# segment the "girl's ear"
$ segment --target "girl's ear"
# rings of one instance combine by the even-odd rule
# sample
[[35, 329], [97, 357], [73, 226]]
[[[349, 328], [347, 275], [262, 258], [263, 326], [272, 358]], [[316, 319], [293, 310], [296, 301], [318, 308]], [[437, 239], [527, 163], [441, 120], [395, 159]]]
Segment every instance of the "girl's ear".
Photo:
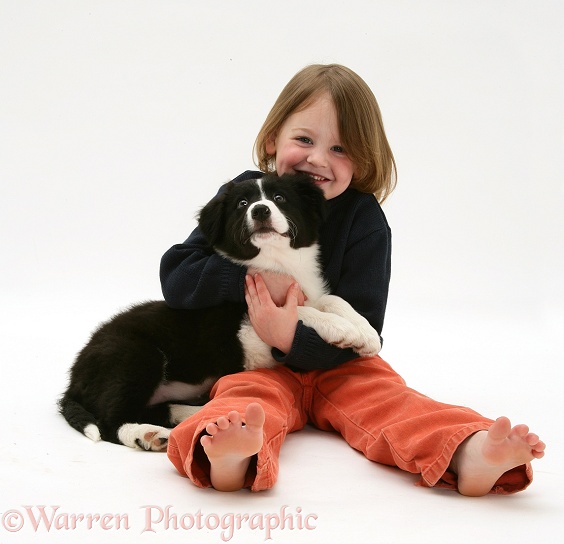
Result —
[[265, 143], [265, 148], [267, 153], [271, 156], [275, 156], [276, 152], [276, 134], [270, 134]]

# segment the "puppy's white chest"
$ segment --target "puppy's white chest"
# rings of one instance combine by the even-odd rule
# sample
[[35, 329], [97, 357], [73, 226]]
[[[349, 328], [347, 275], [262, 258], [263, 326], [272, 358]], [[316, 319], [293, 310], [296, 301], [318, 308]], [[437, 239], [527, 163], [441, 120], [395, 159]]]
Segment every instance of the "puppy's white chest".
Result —
[[261, 247], [261, 251], [255, 258], [251, 260], [250, 265], [260, 269], [268, 270], [291, 276], [296, 280], [309, 300], [317, 300], [328, 292], [317, 258], [319, 249], [317, 244], [307, 247], [297, 249], [291, 248], [288, 243], [283, 246], [271, 244]]

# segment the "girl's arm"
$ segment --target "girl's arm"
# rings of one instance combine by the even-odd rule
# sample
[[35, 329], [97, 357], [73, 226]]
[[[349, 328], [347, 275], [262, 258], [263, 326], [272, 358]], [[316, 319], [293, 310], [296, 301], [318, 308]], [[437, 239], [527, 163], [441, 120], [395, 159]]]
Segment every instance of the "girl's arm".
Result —
[[[327, 222], [327, 229], [324, 233], [324, 240], [327, 247], [331, 246], [331, 250], [325, 260], [325, 273], [331, 287], [331, 292], [341, 297], [351, 304], [355, 310], [365, 317], [381, 336], [387, 300], [391, 269], [391, 233], [381, 209], [368, 199], [364, 199], [355, 210], [348, 209], [346, 215], [347, 219], [343, 221], [336, 220]], [[271, 350], [274, 358], [281, 363], [303, 370], [331, 368], [359, 356], [349, 348], [344, 350], [328, 344], [311, 328], [298, 321], [291, 350], [285, 353], [276, 349]], [[339, 238], [339, 233], [348, 233], [347, 243], [330, 243]]]
[[[349, 233], [349, 242], [333, 251], [326, 261], [325, 272], [333, 293], [347, 300], [381, 334], [387, 298], [390, 275], [390, 248], [391, 236], [385, 220], [368, 232], [363, 224], [374, 225], [373, 216], [352, 211], [352, 225], [332, 220], [326, 224], [335, 230], [325, 233], [325, 239], [332, 241], [338, 238], [341, 232]], [[207, 307], [227, 301], [244, 301], [246, 267], [237, 265], [215, 253], [199, 230], [195, 229], [186, 242], [172, 247], [163, 257], [161, 263], [161, 280], [164, 297], [169, 305], [176, 308], [192, 308]], [[313, 329], [298, 321], [295, 325], [294, 337], [289, 351], [272, 348], [274, 359], [299, 369], [330, 368], [358, 356], [351, 350], [337, 348], [324, 342]]]
[[[161, 259], [160, 274], [162, 290], [165, 300], [170, 307], [181, 309], [193, 309], [217, 305], [223, 302], [244, 302], [244, 287], [246, 267], [237, 265], [215, 253], [203, 235], [199, 228], [196, 228], [184, 243], [175, 245], [168, 250]], [[258, 178], [264, 174], [254, 171], [247, 171], [232, 180], [235, 182]]]
[[160, 276], [162, 289], [165, 300], [169, 306], [179, 309], [193, 309], [213, 306], [226, 302], [244, 302], [244, 281], [247, 267], [240, 266], [215, 253], [206, 240], [200, 230], [196, 228], [184, 243], [175, 245], [167, 251], [161, 259]]

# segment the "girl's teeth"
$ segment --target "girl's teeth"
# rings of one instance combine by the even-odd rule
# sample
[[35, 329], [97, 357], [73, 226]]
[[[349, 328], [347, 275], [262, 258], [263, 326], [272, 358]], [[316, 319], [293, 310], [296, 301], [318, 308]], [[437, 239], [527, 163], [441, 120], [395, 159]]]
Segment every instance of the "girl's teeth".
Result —
[[326, 181], [328, 179], [322, 176], [315, 175], [308, 172], [303, 172], [301, 173], [307, 174], [315, 181], [321, 181], [319, 182]]

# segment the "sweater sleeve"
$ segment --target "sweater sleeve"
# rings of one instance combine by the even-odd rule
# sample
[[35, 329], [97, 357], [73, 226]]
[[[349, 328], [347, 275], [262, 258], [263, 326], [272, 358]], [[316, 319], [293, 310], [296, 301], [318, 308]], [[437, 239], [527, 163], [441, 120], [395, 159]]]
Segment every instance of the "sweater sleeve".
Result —
[[175, 245], [168, 250], [161, 259], [160, 274], [162, 290], [165, 300], [170, 307], [178, 309], [194, 309], [218, 305], [224, 302], [244, 302], [244, 283], [246, 268], [235, 264], [214, 252], [200, 230], [196, 228], [184, 243]]
[[[178, 309], [194, 309], [218, 305], [224, 302], [244, 302], [244, 287], [246, 267], [234, 263], [215, 252], [206, 239], [200, 229], [196, 228], [184, 243], [172, 246], [163, 256], [160, 265], [160, 278], [163, 295], [165, 300], [170, 307]], [[237, 182], [262, 176], [262, 172], [247, 171], [237, 177], [232, 181]]]
[[[343, 298], [365, 317], [381, 336], [387, 299], [390, 276], [391, 234], [382, 211], [372, 195], [349, 194], [329, 202], [332, 211], [321, 232], [321, 241], [323, 269], [332, 293]], [[219, 255], [211, 248], [200, 230], [196, 228], [184, 243], [175, 245], [166, 252], [161, 261], [160, 275], [164, 298], [171, 307], [185, 309], [207, 307], [229, 301], [244, 302], [244, 286], [246, 267], [238, 265]], [[276, 360], [297, 370], [328, 369], [359, 356], [351, 349], [341, 349], [324, 342], [314, 329], [299, 321], [291, 350], [286, 355], [273, 347], [272, 354]], [[252, 174], [247, 172], [235, 180]]]

